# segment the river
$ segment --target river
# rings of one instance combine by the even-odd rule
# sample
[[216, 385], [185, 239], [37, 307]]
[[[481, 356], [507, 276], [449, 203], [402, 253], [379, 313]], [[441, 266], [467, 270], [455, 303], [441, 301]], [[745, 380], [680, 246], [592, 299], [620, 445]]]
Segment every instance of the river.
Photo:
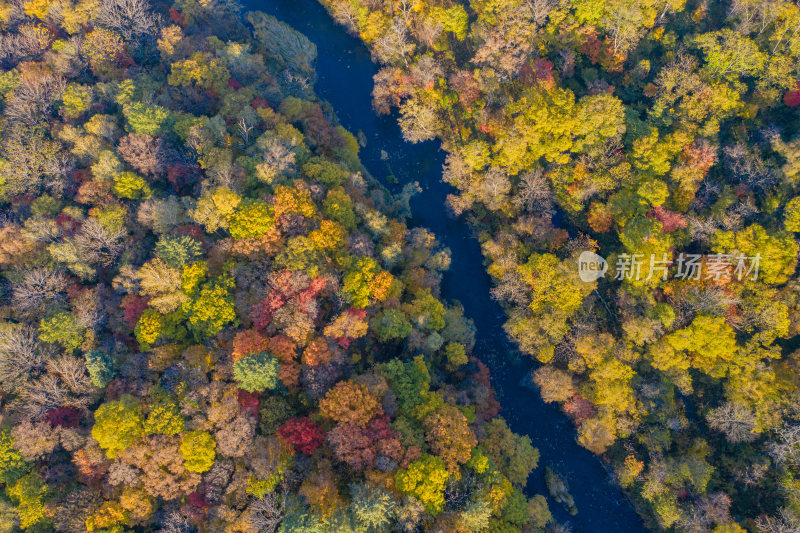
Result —
[[574, 426], [555, 404], [545, 404], [537, 393], [519, 386], [520, 379], [533, 367], [527, 356], [521, 357], [502, 329], [505, 318], [503, 310], [490, 296], [491, 282], [484, 268], [480, 247], [467, 225], [449, 217], [445, 205], [446, 195], [455, 191], [441, 180], [441, 170], [445, 155], [437, 142], [411, 144], [404, 141], [395, 116], [376, 116], [371, 107], [372, 79], [377, 70], [365, 46], [334, 23], [322, 6], [314, 0], [250, 0], [247, 7], [271, 14], [306, 35], [318, 47], [316, 95], [332, 104], [341, 124], [352, 132], [363, 131], [368, 142], [359, 155], [369, 172], [384, 182], [388, 172], [386, 161], [381, 159], [381, 151], [388, 153], [391, 170], [401, 183], [417, 180], [423, 191], [411, 200], [412, 224], [430, 229], [451, 252], [452, 263], [442, 282], [442, 295], [445, 300], [459, 300], [477, 328], [475, 354], [489, 366], [494, 387], [502, 406], [502, 414], [514, 432], [528, 435], [541, 454], [540, 465], [530, 477], [525, 493], [547, 495], [543, 472], [545, 466], [550, 466], [566, 481], [579, 511], [577, 516], [569, 516], [561, 506], [548, 497], [551, 512], [558, 521], [569, 524], [575, 533], [633, 533], [646, 531], [641, 519], [595, 455], [578, 445]]

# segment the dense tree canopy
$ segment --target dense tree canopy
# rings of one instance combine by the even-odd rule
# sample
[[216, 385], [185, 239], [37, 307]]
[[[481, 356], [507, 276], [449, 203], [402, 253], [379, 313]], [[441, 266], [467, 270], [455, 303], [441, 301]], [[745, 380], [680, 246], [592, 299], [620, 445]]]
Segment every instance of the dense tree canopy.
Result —
[[[498, 411], [485, 367], [472, 354], [474, 330], [457, 303], [441, 301], [439, 283], [450, 257], [429, 231], [408, 226], [401, 203], [371, 177], [358, 160], [358, 142], [311, 91], [315, 48], [304, 36], [261, 12], [242, 15], [236, 2], [152, 2], [133, 0], [0, 2], [0, 383], [0, 530], [47, 532], [213, 531], [218, 532], [450, 530], [455, 522], [475, 530], [495, 524], [504, 531], [542, 530], [545, 511], [505, 497], [535, 463], [532, 448], [504, 433], [501, 444], [482, 441]], [[456, 39], [466, 39], [468, 12], [445, 6], [431, 15]], [[523, 454], [520, 465], [507, 466], [516, 453]]]

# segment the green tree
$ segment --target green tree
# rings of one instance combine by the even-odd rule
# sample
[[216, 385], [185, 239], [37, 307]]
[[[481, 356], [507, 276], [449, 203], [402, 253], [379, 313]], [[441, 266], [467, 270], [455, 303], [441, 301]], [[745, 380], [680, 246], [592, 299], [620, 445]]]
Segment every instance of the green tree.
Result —
[[119, 176], [124, 168], [123, 164], [111, 150], [102, 150], [97, 157], [97, 161], [93, 164], [91, 166], [92, 175], [97, 179], [106, 180], [112, 180]]
[[561, 263], [557, 257], [551, 254], [532, 254], [524, 265], [520, 266], [518, 270], [524, 281], [529, 284], [531, 297], [530, 309], [536, 314], [554, 313], [560, 316], [568, 316], [575, 312], [581, 305], [585, 291], [582, 291], [580, 286], [574, 283], [568, 266]]
[[446, 8], [435, 6], [431, 7], [429, 14], [434, 20], [441, 24], [444, 30], [453, 33], [458, 40], [462, 40], [466, 37], [468, 29], [468, 14], [462, 5], [455, 5]]
[[451, 371], [455, 371], [462, 366], [468, 363], [469, 359], [463, 344], [455, 342], [450, 342], [445, 347], [445, 355], [448, 369]]
[[706, 64], [702, 69], [708, 76], [733, 81], [745, 76], [756, 76], [762, 71], [768, 58], [759, 48], [757, 44], [737, 31], [729, 29], [724, 29], [720, 31], [705, 33], [695, 38], [693, 44], [703, 51]]
[[531, 520], [531, 523], [534, 527], [543, 528], [552, 521], [552, 516], [548, 506], [547, 501], [544, 496], [537, 494], [528, 501], [528, 508]]
[[171, 66], [171, 72], [167, 79], [169, 84], [175, 86], [189, 86], [194, 85], [206, 89], [210, 89], [220, 93], [224, 91], [231, 76], [222, 58], [215, 58], [210, 54], [198, 51], [187, 59], [175, 62]]
[[429, 331], [438, 331], [444, 328], [445, 324], [444, 317], [445, 313], [445, 309], [443, 304], [431, 294], [429, 290], [421, 290], [415, 294], [414, 300], [409, 304], [403, 307], [412, 322], [421, 329]]
[[342, 291], [346, 298], [351, 302], [354, 307], [363, 308], [369, 306], [371, 293], [370, 283], [380, 271], [380, 268], [375, 260], [369, 257], [358, 257], [350, 264], [345, 273], [342, 285]]
[[154, 309], [149, 308], [144, 310], [137, 323], [134, 329], [134, 334], [142, 350], [146, 350], [161, 337], [164, 329], [165, 323], [164, 317]]
[[402, 311], [395, 309], [386, 309], [376, 316], [373, 320], [371, 324], [377, 338], [382, 342], [386, 342], [390, 340], [404, 339], [410, 335], [413, 329], [411, 324]]
[[39, 328], [39, 335], [40, 339], [46, 342], [57, 343], [61, 344], [66, 350], [72, 351], [79, 347], [83, 342], [85, 338], [85, 328], [80, 325], [73, 314], [67, 311], [59, 311], [41, 320]]
[[[228, 188], [223, 186], [218, 188], [212, 192], [205, 190], [197, 201], [195, 209], [189, 213], [194, 221], [204, 226], [208, 233], [213, 233], [220, 228], [227, 228], [229, 225], [229, 220], [242, 200], [238, 194]], [[246, 228], [237, 228], [237, 233], [241, 231], [246, 234]]]
[[417, 356], [411, 361], [402, 361], [398, 359], [394, 359], [377, 367], [377, 371], [387, 379], [392, 391], [396, 394], [401, 411], [406, 414], [411, 414], [416, 406], [424, 402], [424, 394], [428, 392], [430, 386], [431, 378], [428, 368], [422, 356]]
[[13, 504], [4, 498], [0, 500], [0, 533], [14, 533], [18, 531], [20, 526], [18, 513]]
[[528, 523], [530, 519], [528, 505], [528, 499], [520, 491], [515, 489], [507, 497], [503, 508], [501, 517], [505, 521], [516, 525], [520, 527]]
[[329, 198], [335, 187], [343, 185], [351, 173], [341, 166], [325, 159], [317, 157], [314, 157], [302, 166], [302, 171], [308, 178], [321, 181], [325, 185], [332, 190], [328, 192]]
[[485, 424], [485, 436], [480, 443], [482, 449], [486, 455], [501, 471], [511, 482], [518, 486], [525, 486], [529, 475], [537, 466], [539, 458], [539, 451], [531, 445], [530, 437], [515, 434], [509, 429], [505, 421], [501, 418], [496, 418]]
[[353, 210], [353, 203], [351, 197], [340, 187], [328, 191], [325, 201], [323, 203], [323, 214], [327, 217], [343, 225], [346, 229], [351, 230], [356, 227], [356, 216]]
[[134, 133], [155, 136], [162, 132], [170, 116], [169, 110], [157, 105], [150, 105], [140, 102], [136, 102], [129, 105], [123, 106], [123, 113], [131, 129]]
[[786, 230], [795, 233], [800, 232], [800, 197], [795, 197], [787, 203], [784, 209], [784, 226]]
[[486, 500], [478, 500], [470, 503], [460, 514], [459, 518], [461, 523], [468, 531], [476, 533], [487, 530], [493, 511], [492, 507]]
[[199, 242], [187, 235], [162, 235], [156, 244], [154, 252], [156, 256], [163, 260], [168, 267], [179, 269], [188, 264], [202, 258], [202, 248]]
[[[730, 365], [736, 362], [737, 348], [735, 333], [723, 317], [716, 317], [705, 315], [698, 315], [689, 326], [678, 330], [664, 337], [667, 346], [674, 351], [657, 346], [653, 348], [653, 353], [657, 355], [657, 367], [666, 370], [673, 366], [684, 370], [690, 366], [713, 377], [723, 377], [730, 369]], [[682, 359], [682, 353], [687, 357]]]
[[241, 388], [249, 392], [269, 390], [274, 388], [277, 384], [278, 378], [277, 378], [279, 366], [276, 358], [264, 352], [243, 358], [235, 362], [233, 369], [234, 378], [238, 381]]
[[86, 367], [88, 371], [93, 385], [99, 388], [103, 388], [107, 386], [110, 381], [114, 378], [115, 372], [111, 356], [102, 350], [91, 350], [84, 354]]

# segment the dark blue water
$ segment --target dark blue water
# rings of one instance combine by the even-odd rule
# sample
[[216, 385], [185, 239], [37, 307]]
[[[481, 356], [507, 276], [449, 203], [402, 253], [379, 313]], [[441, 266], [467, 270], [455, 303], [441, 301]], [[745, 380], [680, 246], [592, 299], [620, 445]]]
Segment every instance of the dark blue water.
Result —
[[401, 184], [417, 180], [424, 191], [411, 200], [412, 224], [429, 228], [452, 253], [452, 263], [442, 282], [442, 297], [447, 300], [459, 300], [477, 328], [475, 354], [490, 367], [494, 387], [502, 406], [502, 414], [515, 432], [528, 435], [541, 454], [540, 467], [531, 475], [526, 492], [530, 495], [547, 493], [543, 476], [543, 465], [550, 466], [567, 482], [579, 511], [577, 516], [569, 516], [560, 505], [550, 501], [551, 511], [559, 521], [569, 523], [575, 533], [646, 532], [641, 519], [617, 486], [613, 484], [599, 459], [577, 444], [575, 428], [555, 405], [544, 404], [536, 392], [517, 386], [532, 364], [513, 362], [523, 360], [502, 329], [505, 318], [502, 308], [490, 297], [490, 280], [484, 269], [481, 250], [466, 224], [448, 217], [445, 205], [446, 195], [455, 191], [441, 180], [441, 170], [445, 155], [437, 143], [410, 144], [404, 141], [395, 116], [377, 117], [371, 107], [372, 79], [377, 70], [363, 44], [334, 23], [322, 6], [313, 0], [250, 0], [248, 7], [269, 13], [305, 34], [318, 48], [316, 95], [331, 103], [342, 125], [352, 132], [363, 131], [368, 143], [360, 152], [361, 161], [376, 178], [383, 180], [388, 173], [386, 162], [381, 160], [381, 150], [388, 152], [390, 168]]

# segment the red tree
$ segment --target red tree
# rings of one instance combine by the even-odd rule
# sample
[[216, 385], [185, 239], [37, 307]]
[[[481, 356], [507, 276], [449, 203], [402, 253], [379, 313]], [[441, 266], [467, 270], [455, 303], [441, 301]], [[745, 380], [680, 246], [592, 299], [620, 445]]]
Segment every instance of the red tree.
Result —
[[572, 418], [576, 426], [579, 426], [582, 422], [595, 414], [596, 410], [594, 405], [589, 400], [577, 395], [563, 404], [562, 408], [565, 413]]
[[796, 90], [793, 90], [786, 93], [783, 99], [784, 104], [790, 107], [795, 107], [800, 106], [800, 82], [797, 82], [796, 86]]
[[252, 392], [252, 393], [242, 389], [238, 389], [237, 394], [237, 400], [242, 411], [245, 413], [258, 416], [259, 411], [259, 397], [257, 392]]
[[687, 223], [683, 216], [679, 213], [666, 209], [660, 206], [656, 206], [647, 216], [658, 220], [662, 225], [662, 231], [665, 233], [670, 233], [678, 229], [686, 227]]
[[134, 327], [145, 309], [147, 308], [149, 299], [148, 298], [133, 294], [129, 294], [122, 297], [121, 304], [124, 310], [124, 317], [130, 327]]
[[77, 427], [80, 423], [83, 416], [83, 410], [74, 407], [62, 406], [48, 410], [43, 418], [53, 426], [70, 427]]
[[324, 441], [325, 436], [320, 425], [305, 417], [301, 418], [296, 418], [288, 419], [278, 430], [278, 434], [282, 437], [289, 443], [293, 445], [296, 451], [305, 454], [310, 454], [320, 446]]
[[376, 456], [375, 451], [371, 445], [372, 443], [365, 429], [354, 424], [346, 423], [337, 425], [328, 433], [327, 438], [328, 442], [333, 449], [335, 457], [339, 460], [346, 463], [356, 470], [360, 470], [371, 465]]

